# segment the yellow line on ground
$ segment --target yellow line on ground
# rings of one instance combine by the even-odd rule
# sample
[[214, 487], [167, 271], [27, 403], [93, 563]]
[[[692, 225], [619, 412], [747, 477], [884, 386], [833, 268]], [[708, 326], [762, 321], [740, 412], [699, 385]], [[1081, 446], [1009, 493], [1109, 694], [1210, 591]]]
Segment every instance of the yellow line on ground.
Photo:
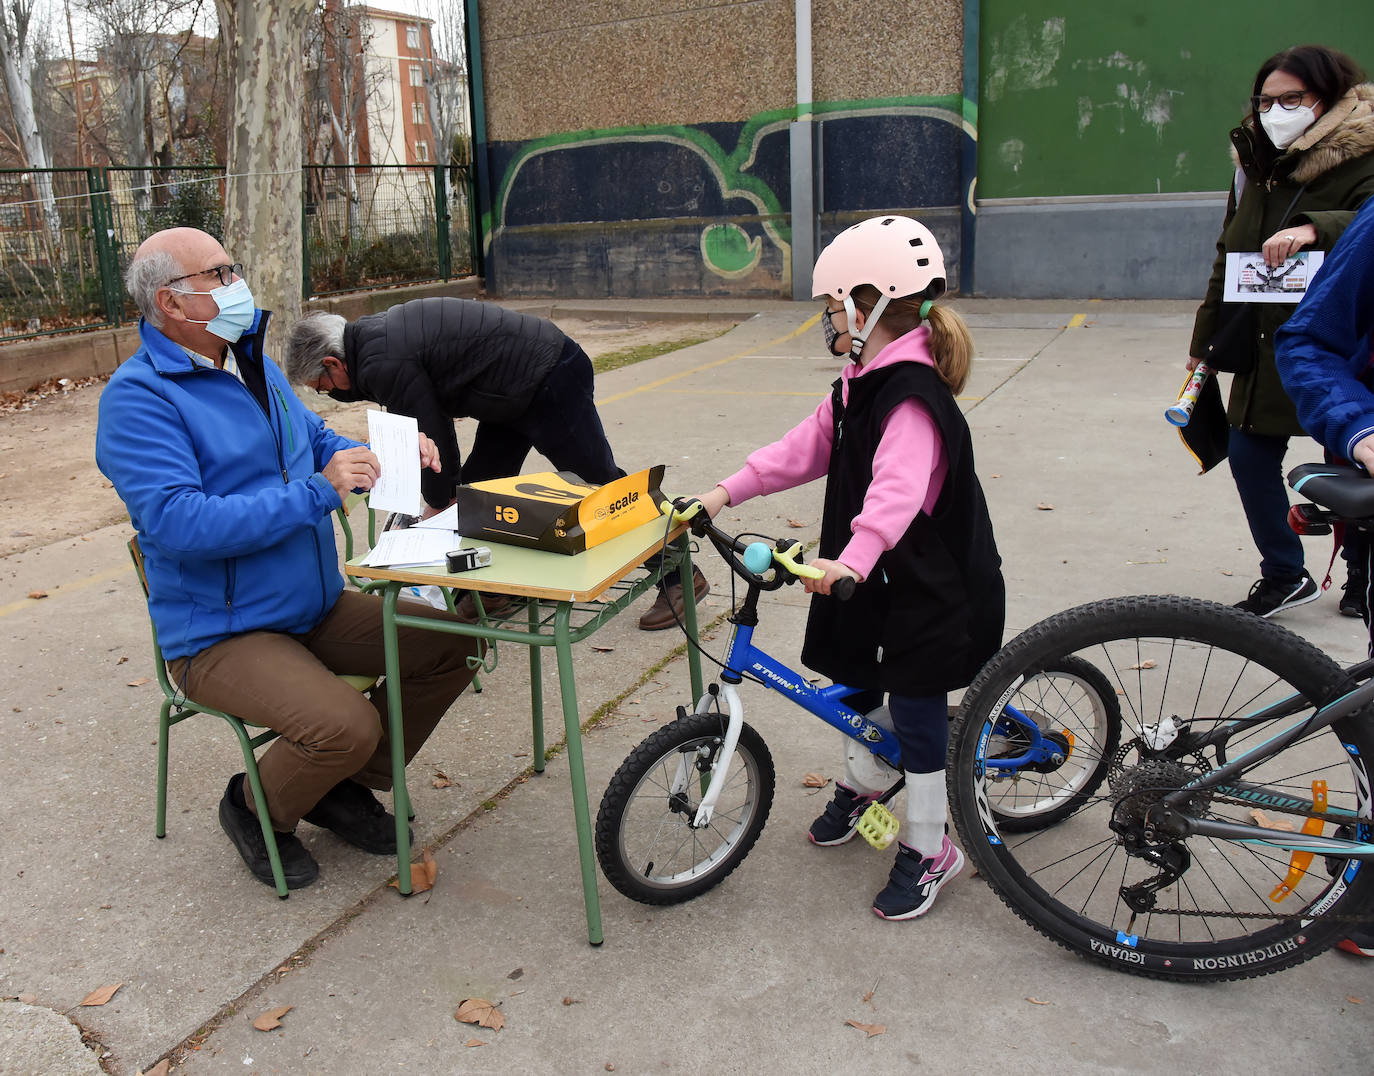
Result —
[[638, 394], [655, 390], [680, 379], [716, 368], [755, 354], [795, 338], [818, 324], [821, 316], [817, 313], [792, 332], [754, 348], [668, 376], [635, 388], [598, 400], [598, 406], [618, 402]]
[[1073, 315], [1066, 327], [1071, 329], [1082, 327], [1086, 320], [1087, 315], [1083, 313]]
[[[49, 597], [67, 594], [115, 579], [132, 569], [132, 564], [117, 568], [113, 568], [86, 578], [55, 586], [48, 591]], [[37, 607], [44, 599], [25, 598], [0, 606], [0, 617], [4, 617], [27, 608]]]

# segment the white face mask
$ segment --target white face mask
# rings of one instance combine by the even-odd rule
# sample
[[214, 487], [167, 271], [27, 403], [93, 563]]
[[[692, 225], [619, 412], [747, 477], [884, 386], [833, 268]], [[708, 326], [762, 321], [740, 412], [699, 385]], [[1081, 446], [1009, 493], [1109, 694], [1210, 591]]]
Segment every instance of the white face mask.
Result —
[[1266, 112], [1260, 113], [1260, 121], [1265, 132], [1273, 144], [1280, 150], [1286, 149], [1314, 123], [1317, 117], [1311, 107], [1304, 105], [1292, 110], [1285, 110], [1276, 103]]

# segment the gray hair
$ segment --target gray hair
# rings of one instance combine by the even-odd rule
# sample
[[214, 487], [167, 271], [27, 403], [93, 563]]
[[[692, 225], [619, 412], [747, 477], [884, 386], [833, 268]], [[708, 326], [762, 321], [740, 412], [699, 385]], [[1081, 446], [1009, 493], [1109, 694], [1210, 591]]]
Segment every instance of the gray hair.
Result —
[[140, 312], [154, 328], [162, 328], [163, 318], [156, 304], [156, 293], [182, 272], [181, 265], [172, 254], [165, 251], [153, 251], [133, 258], [126, 271], [125, 286]]
[[296, 384], [315, 383], [324, 375], [324, 358], [332, 356], [343, 360], [345, 318], [337, 314], [317, 312], [304, 316], [292, 326], [287, 338], [284, 369], [289, 380]]

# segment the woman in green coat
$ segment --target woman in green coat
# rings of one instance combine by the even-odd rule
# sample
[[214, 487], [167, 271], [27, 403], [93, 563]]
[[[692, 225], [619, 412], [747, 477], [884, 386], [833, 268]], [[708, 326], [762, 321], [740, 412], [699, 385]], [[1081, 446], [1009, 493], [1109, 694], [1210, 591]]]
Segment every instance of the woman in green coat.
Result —
[[[1302, 46], [1282, 51], [1264, 62], [1256, 76], [1249, 110], [1241, 126], [1230, 133], [1238, 168], [1206, 296], [1196, 316], [1188, 369], [1205, 360], [1207, 345], [1219, 328], [1227, 252], [1258, 252], [1272, 269], [1301, 250], [1329, 251], [1365, 199], [1374, 193], [1374, 88], [1348, 56], [1320, 46]], [[1279, 379], [1273, 357], [1273, 334], [1294, 309], [1282, 303], [1253, 304], [1253, 369], [1233, 378], [1228, 406], [1230, 467], [1260, 558], [1261, 577], [1237, 606], [1264, 617], [1316, 599], [1321, 591], [1304, 566], [1302, 542], [1287, 526], [1288, 496], [1282, 468], [1289, 437], [1304, 433]], [[1365, 595], [1366, 582], [1351, 574], [1342, 608]]]

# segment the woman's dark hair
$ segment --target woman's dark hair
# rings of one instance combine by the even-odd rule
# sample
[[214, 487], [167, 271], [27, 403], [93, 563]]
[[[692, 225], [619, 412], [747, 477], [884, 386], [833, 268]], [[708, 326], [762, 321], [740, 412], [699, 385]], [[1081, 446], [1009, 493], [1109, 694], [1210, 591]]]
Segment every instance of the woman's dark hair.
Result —
[[1256, 76], [1252, 92], [1256, 96], [1261, 94], [1264, 82], [1274, 71], [1281, 70], [1301, 80], [1308, 90], [1317, 96], [1325, 109], [1329, 109], [1353, 87], [1365, 81], [1365, 74], [1351, 58], [1341, 52], [1318, 45], [1305, 45], [1286, 49], [1271, 57], [1262, 64]]

